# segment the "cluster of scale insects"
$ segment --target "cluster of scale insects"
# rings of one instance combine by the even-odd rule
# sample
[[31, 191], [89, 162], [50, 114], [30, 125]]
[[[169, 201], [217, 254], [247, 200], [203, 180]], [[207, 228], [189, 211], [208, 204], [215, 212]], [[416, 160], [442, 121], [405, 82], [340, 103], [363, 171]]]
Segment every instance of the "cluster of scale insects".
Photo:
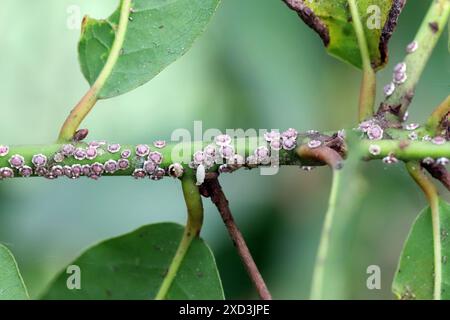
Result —
[[[118, 144], [108, 144], [103, 141], [94, 141], [82, 146], [71, 144], [64, 144], [49, 160], [45, 154], [37, 154], [33, 155], [31, 161], [32, 167], [27, 165], [24, 156], [17, 154], [12, 155], [9, 159], [10, 167], [0, 168], [0, 179], [11, 178], [17, 174], [23, 177], [29, 177], [33, 175], [44, 177], [48, 179], [54, 179], [64, 176], [74, 179], [85, 176], [95, 180], [105, 174], [113, 174], [120, 170], [128, 170], [131, 165], [133, 153], [130, 149], [124, 149]], [[164, 169], [158, 166], [162, 163], [163, 157], [159, 151], [152, 151], [148, 145], [141, 144], [136, 146], [134, 153], [138, 162], [142, 163], [142, 167], [138, 168], [133, 171], [133, 177], [138, 178], [148, 176], [155, 180], [161, 179], [166, 173]], [[103, 163], [99, 162], [95, 162], [91, 164], [85, 164], [61, 165], [67, 159], [72, 158], [78, 161], [90, 160], [93, 161], [99, 156], [103, 156], [106, 152], [110, 154], [120, 154], [120, 159], [116, 160], [110, 159]], [[9, 146], [0, 146], [0, 157], [6, 157], [9, 153]], [[154, 141], [154, 147], [160, 149], [167, 144], [163, 141]]]
[[[380, 140], [384, 139], [384, 131], [376, 119], [373, 119], [362, 122], [357, 129], [367, 135], [368, 139], [373, 141]], [[419, 140], [419, 134], [415, 131], [420, 128], [420, 125], [416, 123], [411, 123], [404, 126], [404, 129], [411, 132], [408, 135], [408, 140], [415, 141]], [[430, 142], [436, 145], [442, 145], [447, 142], [446, 138], [442, 136], [438, 136], [432, 137], [428, 135], [424, 135], [420, 140]], [[432, 164], [434, 163], [442, 165], [447, 165], [449, 162], [449, 158], [441, 157], [436, 160], [430, 157], [428, 157], [422, 160], [426, 164]], [[374, 156], [379, 156], [381, 153], [381, 147], [375, 143], [374, 143], [369, 146], [369, 153]], [[393, 164], [398, 162], [398, 160], [393, 153], [391, 153], [381, 160], [387, 164]]]
[[[28, 177], [34, 175], [52, 179], [64, 176], [73, 179], [85, 176], [96, 180], [104, 174], [112, 174], [120, 170], [127, 170], [134, 164], [132, 176], [137, 179], [148, 177], [154, 180], [160, 180], [166, 175], [178, 178], [184, 174], [184, 167], [179, 163], [173, 163], [166, 169], [160, 166], [163, 161], [163, 154], [158, 151], [153, 150], [146, 144], [136, 145], [134, 152], [129, 149], [124, 149], [118, 144], [108, 144], [104, 141], [93, 141], [82, 146], [75, 144], [65, 144], [50, 159], [44, 154], [34, 154], [31, 160], [32, 166], [28, 166], [23, 155], [14, 154], [9, 157], [10, 167], [0, 168], [0, 179], [11, 178], [15, 176]], [[228, 135], [220, 135], [215, 138], [215, 143], [207, 146], [202, 150], [195, 153], [192, 160], [188, 165], [197, 172], [197, 178], [199, 185], [203, 182], [206, 171], [216, 165], [220, 165], [219, 172], [231, 172], [243, 166], [251, 167], [270, 163], [271, 150], [293, 150], [297, 145], [297, 130], [289, 129], [282, 133], [272, 131], [265, 134], [267, 145], [256, 148], [253, 154], [245, 158], [235, 152], [232, 138]], [[71, 158], [80, 161], [89, 160], [94, 161], [99, 156], [103, 156], [106, 152], [110, 154], [120, 154], [120, 160], [110, 159], [103, 163], [61, 165], [66, 159]], [[10, 150], [8, 146], [0, 145], [0, 157], [9, 156]], [[155, 149], [163, 149], [166, 145], [165, 141], [160, 140], [153, 143]], [[311, 148], [319, 147], [322, 143], [317, 140], [311, 140], [309, 144]]]
[[[400, 62], [394, 67], [393, 78], [391, 82], [384, 87], [384, 92], [387, 98], [388, 97], [390, 96], [395, 92], [396, 88], [400, 86], [406, 82], [408, 78], [407, 73], [407, 66], [405, 62]], [[409, 54], [416, 52], [419, 47], [418, 41], [414, 41], [409, 44], [408, 44], [406, 48], [406, 52]]]
[[[392, 81], [384, 87], [384, 93], [387, 98], [394, 94], [395, 90], [406, 82], [408, 78], [407, 71], [407, 64], [404, 62], [399, 62], [394, 68]], [[358, 129], [366, 134], [370, 140], [379, 140], [383, 139], [384, 133], [382, 128], [376, 120], [372, 119], [372, 120], [365, 121], [360, 124]], [[419, 134], [415, 131], [421, 126], [416, 123], [410, 123], [403, 128], [411, 132], [408, 135], [408, 139], [414, 141], [419, 139]], [[434, 163], [442, 165], [446, 165], [449, 163], [449, 159], [443, 157], [435, 159], [429, 157], [422, 159], [423, 163], [429, 165]], [[439, 145], [446, 143], [446, 138], [442, 136], [431, 137], [428, 135], [424, 135], [421, 139], [424, 141], [430, 141], [434, 144]], [[412, 54], [416, 52], [419, 47], [419, 43], [416, 40], [407, 45], [406, 50], [407, 54]], [[377, 157], [381, 152], [381, 148], [376, 144], [369, 145], [369, 153]], [[383, 158], [383, 162], [387, 164], [397, 163], [398, 159], [392, 153]], [[406, 121], [408, 117], [408, 113], [405, 113], [403, 121]]]

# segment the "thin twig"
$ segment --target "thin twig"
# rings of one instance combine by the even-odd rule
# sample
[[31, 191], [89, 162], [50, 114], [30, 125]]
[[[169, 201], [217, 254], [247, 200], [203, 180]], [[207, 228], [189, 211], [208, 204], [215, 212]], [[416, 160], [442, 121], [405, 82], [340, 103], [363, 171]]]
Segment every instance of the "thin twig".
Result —
[[272, 300], [272, 297], [255, 263], [243, 237], [235, 222], [230, 209], [228, 201], [217, 178], [217, 174], [205, 180], [205, 181], [202, 187], [204, 196], [209, 196], [217, 208], [226, 226], [230, 236], [255, 287], [259, 295], [262, 300]]

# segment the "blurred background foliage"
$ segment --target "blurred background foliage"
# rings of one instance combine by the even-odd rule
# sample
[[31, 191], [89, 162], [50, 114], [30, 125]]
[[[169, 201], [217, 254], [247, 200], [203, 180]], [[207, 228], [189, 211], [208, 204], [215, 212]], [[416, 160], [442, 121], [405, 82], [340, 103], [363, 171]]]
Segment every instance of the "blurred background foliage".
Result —
[[[327, 55], [319, 38], [308, 28], [279, 0], [224, 0], [207, 31], [188, 53], [148, 84], [124, 96], [100, 102], [82, 126], [90, 129], [90, 138], [125, 143], [150, 142], [158, 137], [168, 139], [175, 128], [192, 129], [194, 120], [203, 120], [203, 128], [286, 128], [332, 130], [355, 125], [360, 73], [355, 69]], [[97, 182], [84, 179], [72, 182], [65, 179], [46, 181], [40, 179], [3, 181], [0, 185], [0, 242], [4, 243], [14, 252], [33, 297], [37, 297], [52, 277], [86, 247], [103, 239], [130, 231], [144, 224], [162, 221], [185, 222], [185, 211], [179, 184], [169, 179], [160, 182], [136, 181], [130, 178], [104, 178]], [[8, 144], [36, 144], [53, 142], [67, 113], [89, 87], [79, 71], [76, 49], [79, 30], [67, 28], [68, 8], [72, 5], [79, 6], [82, 13], [98, 18], [107, 17], [117, 5], [117, 1], [103, 0], [3, 0], [0, 15], [0, 81], [1, 111], [0, 142]], [[330, 185], [330, 172], [325, 167], [308, 173], [294, 168], [283, 168], [277, 176], [260, 176], [257, 171], [243, 171], [221, 178], [238, 222], [275, 298], [308, 299], [312, 269]], [[378, 163], [362, 164], [364, 175], [363, 201], [347, 227], [351, 230], [349, 245], [340, 258], [349, 266], [328, 276], [330, 291], [348, 275], [350, 280], [336, 298], [373, 299], [392, 298], [390, 286], [402, 245], [413, 219], [425, 205], [424, 199], [401, 165], [388, 167]], [[215, 209], [206, 199], [206, 219], [202, 235], [211, 245], [216, 255], [227, 298], [257, 298]], [[410, 112], [412, 121], [422, 121], [449, 92], [450, 58], [445, 34], [426, 69]], [[390, 45], [391, 58], [388, 67], [379, 73], [379, 94], [390, 79], [392, 66], [403, 58], [405, 45], [412, 40], [430, 1], [408, 1]], [[366, 289], [367, 266], [380, 265], [382, 273], [382, 290]]]

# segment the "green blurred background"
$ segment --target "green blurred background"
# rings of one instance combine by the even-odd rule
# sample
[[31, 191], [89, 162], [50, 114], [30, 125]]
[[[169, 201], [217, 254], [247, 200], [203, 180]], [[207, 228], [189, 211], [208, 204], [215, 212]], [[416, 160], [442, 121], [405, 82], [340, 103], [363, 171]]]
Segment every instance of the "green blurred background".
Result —
[[[192, 129], [194, 120], [202, 120], [204, 128], [257, 128], [337, 129], [355, 125], [360, 73], [355, 69], [327, 55], [319, 38], [279, 0], [223, 0], [207, 31], [187, 54], [146, 85], [121, 97], [100, 102], [82, 126], [90, 129], [90, 138], [125, 143], [149, 142], [157, 138], [168, 139], [175, 128]], [[86, 179], [71, 182], [65, 179], [46, 181], [39, 179], [3, 181], [0, 185], [0, 242], [4, 243], [14, 252], [33, 297], [37, 297], [51, 278], [85, 248], [101, 240], [130, 231], [144, 224], [163, 221], [185, 222], [185, 210], [179, 185], [169, 178], [160, 182], [136, 181], [130, 178], [104, 178], [97, 182]], [[82, 13], [101, 18], [114, 11], [117, 1], [103, 0], [2, 0], [0, 15], [0, 83], [1, 111], [0, 142], [8, 144], [48, 143], [55, 140], [60, 126], [71, 108], [89, 87], [79, 71], [76, 49], [79, 31], [67, 27], [70, 5], [80, 6]], [[324, 167], [307, 174], [295, 167], [285, 168], [276, 176], [260, 176], [258, 172], [243, 171], [221, 178], [238, 222], [275, 298], [304, 299], [308, 297], [313, 264], [330, 185], [330, 171]], [[424, 197], [412, 183], [401, 165], [388, 167], [377, 162], [362, 165], [364, 176], [364, 199], [348, 226], [351, 231], [351, 244], [342, 255], [342, 261], [348, 266], [343, 273], [337, 269], [331, 276], [338, 284], [350, 274], [344, 293], [334, 298], [373, 299], [391, 299], [390, 285], [402, 245], [412, 221], [425, 204]], [[227, 298], [257, 298], [215, 209], [206, 201], [206, 218], [203, 235], [215, 251]], [[411, 121], [422, 121], [449, 92], [450, 58], [445, 37], [441, 40], [421, 80], [411, 112]], [[390, 79], [392, 66], [403, 58], [405, 45], [412, 40], [430, 1], [408, 1], [390, 45], [391, 60], [388, 67], [379, 73], [380, 89]], [[382, 268], [382, 290], [366, 289], [366, 267], [376, 264]], [[327, 283], [332, 293], [334, 283]]]

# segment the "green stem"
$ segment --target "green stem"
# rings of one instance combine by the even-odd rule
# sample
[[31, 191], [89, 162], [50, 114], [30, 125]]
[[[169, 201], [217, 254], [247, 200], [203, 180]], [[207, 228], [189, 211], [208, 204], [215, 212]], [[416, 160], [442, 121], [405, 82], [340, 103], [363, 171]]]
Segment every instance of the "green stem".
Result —
[[354, 29], [356, 34], [361, 55], [363, 70], [363, 77], [361, 87], [359, 102], [359, 120], [362, 121], [371, 117], [374, 112], [374, 108], [376, 92], [376, 76], [371, 64], [370, 55], [367, 43], [363, 25], [360, 18], [357, 5], [355, 0], [348, 0], [348, 2], [352, 16]]
[[[400, 138], [393, 140], [379, 140], [377, 141], [362, 139], [355, 146], [362, 149], [364, 159], [371, 160], [381, 159], [391, 154], [395, 155], [398, 159], [406, 162], [416, 160], [420, 160], [427, 157], [438, 158], [443, 157], [450, 158], [450, 142], [441, 145], [437, 145], [430, 142], [422, 141], [411, 141], [404, 138]], [[327, 158], [318, 154], [314, 155], [314, 152], [303, 153], [308, 138], [298, 138], [298, 148], [291, 151], [281, 150], [279, 154], [279, 166], [295, 166], [304, 165], [308, 166], [333, 165], [332, 163], [327, 163]], [[180, 162], [188, 173], [192, 170], [187, 165], [191, 160], [195, 151], [199, 150], [202, 146], [206, 146], [210, 142], [198, 143], [192, 143], [186, 142], [181, 148], [179, 143], [168, 144], [165, 148], [157, 150], [163, 154], [163, 160], [160, 167], [166, 169], [174, 162]], [[13, 154], [18, 154], [24, 157], [25, 165], [33, 167], [31, 162], [33, 155], [40, 154], [44, 155], [49, 159], [53, 159], [54, 155], [62, 149], [62, 144], [51, 144], [47, 145], [33, 145], [11, 146], [8, 156], [0, 157], [0, 168], [10, 167], [9, 160]], [[119, 160], [121, 157], [120, 153], [110, 153], [104, 148], [100, 148], [101, 152], [95, 159], [89, 160], [86, 159], [81, 161], [71, 157], [66, 158], [63, 162], [57, 163], [52, 162], [47, 165], [49, 167], [56, 164], [61, 166], [78, 164], [85, 165], [90, 165], [97, 162], [104, 163], [109, 160]], [[135, 153], [136, 145], [122, 145], [122, 150], [128, 149], [132, 151], [130, 158], [130, 167], [125, 170], [119, 170], [112, 174], [103, 174], [106, 176], [130, 176], [136, 168], [140, 168], [142, 165]], [[253, 153], [254, 149], [249, 146], [259, 146], [257, 138], [249, 138], [235, 139], [235, 149], [239, 154], [247, 156]], [[369, 152], [369, 147], [376, 144], [381, 149], [379, 155], [374, 155]], [[187, 154], [186, 159], [181, 160], [173, 157], [178, 156], [180, 149], [185, 150]], [[398, 130], [398, 133], [406, 137], [409, 131]], [[209, 170], [210, 171], [217, 171], [218, 164]], [[85, 148], [87, 144], [78, 144], [77, 146]], [[239, 145], [245, 147], [240, 150]], [[18, 178], [17, 170], [15, 170], [16, 176]], [[338, 160], [335, 164], [339, 164]]]
[[429, 132], [434, 135], [438, 134], [439, 132], [440, 126], [445, 117], [450, 113], [450, 94], [434, 111], [431, 115], [427, 122], [426, 127]]
[[340, 170], [333, 170], [333, 180], [330, 194], [329, 201], [328, 209], [325, 215], [324, 225], [323, 225], [319, 247], [316, 259], [312, 282], [311, 295], [311, 299], [318, 300], [323, 298], [323, 286], [325, 271], [325, 261], [328, 254], [330, 239], [331, 228], [332, 226], [335, 213], [337, 199], [340, 182]]
[[382, 105], [383, 110], [398, 110], [398, 115], [401, 120], [412, 100], [415, 90], [417, 84], [442, 32], [445, 28], [450, 12], [450, 0], [434, 0], [414, 39], [418, 43], [418, 48], [414, 53], [408, 54], [404, 60], [407, 67], [407, 81], [398, 87], [395, 91]]
[[203, 221], [203, 206], [201, 196], [192, 175], [187, 175], [181, 180], [183, 193], [187, 208], [188, 214], [187, 223], [181, 241], [165, 277], [157, 294], [155, 300], [161, 300], [166, 299], [168, 292], [188, 250], [193, 240], [199, 236]]
[[[379, 141], [364, 140], [359, 143], [360, 147], [364, 153], [364, 158], [373, 160], [374, 159], [381, 159], [392, 154], [399, 160], [406, 162], [413, 161], [418, 161], [428, 157], [435, 158], [445, 157], [449, 159], [450, 153], [450, 142], [441, 145], [437, 145], [430, 142], [422, 141], [412, 141], [404, 139], [406, 140], [377, 140]], [[375, 146], [373, 145], [380, 147], [380, 153], [376, 155], [371, 154], [369, 151], [370, 146]]]
[[431, 208], [432, 216], [432, 221], [434, 252], [434, 293], [433, 295], [435, 300], [441, 300], [442, 264], [441, 240], [440, 225], [439, 199], [437, 190], [435, 186], [423, 172], [419, 163], [417, 162], [410, 162], [406, 164], [408, 171], [412, 177], [421, 188], [425, 194]]
[[99, 95], [106, 82], [110, 76], [119, 58], [121, 49], [122, 49], [128, 25], [132, 0], [122, 0], [120, 12], [120, 18], [114, 41], [108, 58], [103, 68], [95, 82], [89, 90], [71, 112], [67, 119], [65, 121], [60, 131], [58, 141], [62, 142], [71, 140], [75, 132], [83, 120], [91, 110], [98, 100], [99, 99]]

